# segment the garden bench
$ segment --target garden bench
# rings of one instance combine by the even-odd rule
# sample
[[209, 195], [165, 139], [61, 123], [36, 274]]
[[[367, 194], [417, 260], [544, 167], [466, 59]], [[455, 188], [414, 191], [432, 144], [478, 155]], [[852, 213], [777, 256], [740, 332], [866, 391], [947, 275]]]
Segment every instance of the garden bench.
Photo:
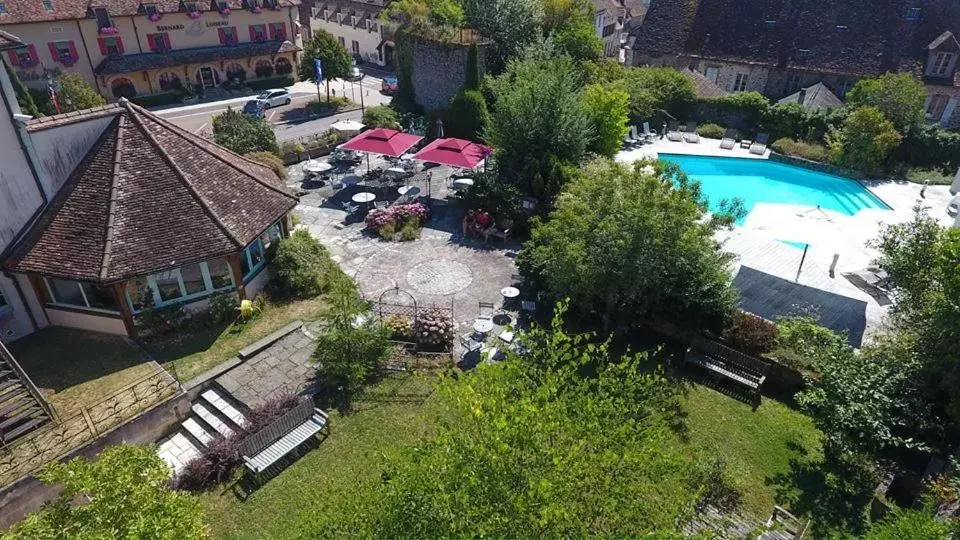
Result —
[[240, 445], [239, 452], [247, 469], [251, 471], [259, 482], [261, 473], [322, 431], [328, 429], [328, 414], [315, 407], [310, 399], [305, 399], [292, 409], [284, 413], [281, 417], [257, 432], [247, 437]]
[[718, 375], [735, 382], [747, 388], [754, 399], [759, 400], [760, 389], [765, 381], [769, 366], [766, 362], [743, 353], [714, 341], [703, 338], [697, 338], [684, 356], [684, 362], [695, 365], [713, 374]]

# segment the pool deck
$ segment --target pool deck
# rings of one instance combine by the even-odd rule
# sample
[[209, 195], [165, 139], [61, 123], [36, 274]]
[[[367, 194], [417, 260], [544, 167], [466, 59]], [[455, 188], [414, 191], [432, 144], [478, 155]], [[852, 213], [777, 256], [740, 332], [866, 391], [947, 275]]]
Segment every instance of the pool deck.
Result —
[[[791, 204], [757, 203], [742, 225], [717, 234], [725, 249], [737, 257], [732, 269], [735, 284], [741, 292], [743, 308], [770, 319], [780, 316], [807, 313], [818, 315], [825, 326], [848, 331], [854, 344], [871, 341], [871, 334], [882, 328], [890, 303], [882, 296], [875, 298], [855, 286], [843, 277], [843, 273], [863, 271], [877, 255], [876, 249], [866, 246], [866, 242], [877, 237], [883, 224], [903, 223], [912, 219], [914, 207], [919, 203], [945, 227], [954, 222], [945, 212], [951, 197], [948, 186], [929, 186], [921, 199], [921, 185], [905, 182], [883, 181], [862, 181], [863, 185], [890, 206], [890, 210], [872, 209], [862, 210], [852, 217], [833, 212], [824, 213], [817, 226], [837, 233], [831, 236], [829, 246], [811, 246], [804, 259], [803, 250], [778, 241], [769, 234], [772, 229], [789, 232], [792, 226], [802, 238], [804, 219], [815, 207]], [[700, 144], [680, 143], [662, 140], [618, 154], [617, 161], [628, 163], [639, 159], [654, 158], [660, 153], [765, 159], [770, 155], [758, 156], [738, 147], [731, 151], [719, 149], [719, 140], [703, 138]], [[832, 278], [829, 271], [834, 255], [840, 255]], [[803, 258], [802, 272], [798, 273]]]

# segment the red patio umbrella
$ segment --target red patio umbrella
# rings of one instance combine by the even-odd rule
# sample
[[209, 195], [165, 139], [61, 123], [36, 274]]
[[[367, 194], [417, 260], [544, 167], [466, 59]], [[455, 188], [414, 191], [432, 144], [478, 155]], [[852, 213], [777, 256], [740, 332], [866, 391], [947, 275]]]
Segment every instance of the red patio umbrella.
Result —
[[378, 128], [363, 132], [343, 144], [341, 148], [362, 152], [386, 155], [398, 157], [419, 142], [423, 137], [384, 128]]
[[444, 138], [435, 140], [418, 152], [413, 158], [422, 161], [469, 169], [475, 168], [487, 157], [492, 154], [493, 149], [487, 146], [456, 138]]

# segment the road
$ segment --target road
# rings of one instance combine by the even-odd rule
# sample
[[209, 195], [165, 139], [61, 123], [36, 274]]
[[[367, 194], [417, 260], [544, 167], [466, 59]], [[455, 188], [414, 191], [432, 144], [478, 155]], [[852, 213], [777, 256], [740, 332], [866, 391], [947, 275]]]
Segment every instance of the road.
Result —
[[[265, 114], [267, 121], [273, 124], [279, 141], [289, 140], [307, 136], [327, 130], [335, 122], [342, 119], [360, 120], [362, 115], [360, 111], [351, 111], [328, 117], [311, 120], [302, 120], [303, 108], [307, 103], [318, 100], [314, 85], [299, 83], [291, 89], [292, 101], [290, 105], [268, 109]], [[213, 117], [225, 111], [228, 107], [241, 108], [252, 96], [205, 104], [155, 111], [159, 115], [183, 128], [200, 135], [207, 136], [212, 135], [212, 123]], [[362, 90], [364, 105], [369, 106], [388, 104], [391, 98], [380, 93], [381, 79], [367, 74], [360, 83], [340, 80], [335, 80], [330, 83], [331, 95], [346, 97], [359, 103]], [[321, 86], [320, 98], [326, 98], [325, 88]]]

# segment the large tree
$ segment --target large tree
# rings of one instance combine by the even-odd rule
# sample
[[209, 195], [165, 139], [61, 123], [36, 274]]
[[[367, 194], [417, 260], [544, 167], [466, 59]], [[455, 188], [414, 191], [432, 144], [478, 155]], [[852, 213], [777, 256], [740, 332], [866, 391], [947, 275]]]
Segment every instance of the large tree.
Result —
[[[722, 251], [713, 236], [717, 229], [732, 223], [733, 215], [721, 212], [705, 217], [707, 206], [700, 194], [699, 184], [691, 181], [673, 164], [636, 162], [632, 168], [609, 160], [598, 160], [590, 164], [574, 177], [557, 200], [556, 207], [547, 221], [537, 224], [519, 256], [518, 264], [523, 274], [538, 283], [556, 298], [570, 296], [575, 307], [600, 319], [606, 331], [629, 330], [645, 323], [671, 322], [684, 326], [719, 330], [733, 308], [737, 297], [729, 271], [730, 255]], [[735, 205], [729, 209], [735, 213], [742, 211]]]
[[590, 60], [599, 58], [603, 53], [603, 41], [597, 34], [594, 24], [595, 4], [590, 0], [544, 0], [544, 15], [542, 26], [544, 33], [552, 36], [562, 50], [575, 59]]
[[835, 164], [869, 173], [878, 173], [889, 155], [899, 146], [902, 136], [895, 128], [893, 123], [885, 117], [880, 109], [870, 106], [865, 106], [857, 109], [845, 119], [842, 129], [833, 128], [828, 133], [826, 138], [832, 160]]
[[462, 0], [467, 23], [478, 32], [493, 41], [493, 49], [487, 59], [487, 70], [498, 74], [510, 59], [521, 51], [523, 47], [533, 41], [543, 10], [541, 0]]
[[588, 149], [603, 156], [612, 157], [622, 148], [624, 138], [628, 131], [628, 106], [629, 96], [625, 91], [599, 84], [593, 84], [584, 88], [582, 94], [583, 104], [587, 115], [593, 127], [594, 137]]
[[529, 191], [539, 197], [552, 198], [560, 187], [555, 180], [558, 164], [578, 164], [593, 137], [590, 122], [580, 97], [579, 73], [570, 57], [558, 55], [548, 47], [528, 50], [524, 57], [511, 61], [505, 73], [491, 82], [494, 98], [494, 110], [485, 137], [498, 150], [497, 159], [502, 173], [518, 175]]
[[898, 130], [902, 131], [910, 126], [922, 124], [924, 120], [924, 106], [927, 95], [924, 85], [917, 77], [909, 73], [887, 73], [876, 78], [864, 79], [857, 82], [846, 95], [846, 102], [850, 107], [855, 108], [866, 106], [876, 107], [891, 121]]
[[315, 67], [315, 60], [320, 60], [323, 73], [323, 77], [326, 84], [327, 100], [330, 100], [329, 80], [334, 79], [345, 79], [351, 74], [352, 64], [350, 54], [338, 41], [333, 35], [326, 31], [318, 28], [313, 31], [313, 37], [305, 45], [299, 68], [300, 79], [305, 81], [316, 80], [317, 75]]
[[676, 533], [691, 515], [704, 483], [700, 463], [674, 445], [668, 419], [676, 404], [676, 390], [639, 355], [616, 358], [605, 345], [586, 335], [566, 335], [558, 317], [550, 330], [533, 330], [527, 343], [532, 352], [520, 358], [511, 352], [506, 360], [442, 381], [433, 399], [437, 430], [426, 442], [404, 453], [385, 471], [386, 484], [372, 506], [376, 509], [376, 538], [495, 537], [542, 538], [608, 536], [641, 536], [648, 533]]
[[27, 518], [13, 529], [3, 538], [60, 538], [93, 539], [124, 538], [180, 540], [205, 538], [207, 534], [200, 502], [188, 493], [170, 490], [169, 469], [152, 448], [144, 446], [118, 445], [105, 449], [94, 462], [79, 457], [66, 463], [52, 462], [37, 476], [46, 484], [64, 486], [58, 498]]
[[82, 76], [71, 72], [67, 72], [60, 76], [57, 82], [57, 97], [61, 113], [71, 112], [106, 105], [106, 99], [90, 86]]

